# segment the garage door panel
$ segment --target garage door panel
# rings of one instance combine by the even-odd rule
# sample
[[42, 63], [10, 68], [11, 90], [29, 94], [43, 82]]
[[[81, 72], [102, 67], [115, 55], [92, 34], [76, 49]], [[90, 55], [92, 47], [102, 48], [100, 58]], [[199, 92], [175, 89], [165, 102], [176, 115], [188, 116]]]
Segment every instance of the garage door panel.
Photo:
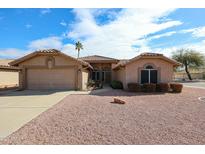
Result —
[[67, 69], [28, 69], [27, 72], [27, 88], [30, 89], [75, 89], [75, 69], [69, 68]]

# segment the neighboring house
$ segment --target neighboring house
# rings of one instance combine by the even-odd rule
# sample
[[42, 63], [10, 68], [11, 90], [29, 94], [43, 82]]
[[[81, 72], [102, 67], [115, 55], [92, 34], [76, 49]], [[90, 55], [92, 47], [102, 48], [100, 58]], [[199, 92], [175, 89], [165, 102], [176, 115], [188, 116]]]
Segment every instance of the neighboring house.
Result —
[[17, 86], [19, 82], [18, 77], [19, 76], [18, 73], [18, 68], [12, 67], [10, 67], [8, 63], [9, 63], [14, 60], [6, 59], [0, 59], [0, 89], [6, 87], [12, 87]]
[[121, 80], [125, 88], [127, 88], [127, 83], [132, 82], [147, 83], [170, 82], [172, 81], [174, 67], [181, 65], [181, 64], [160, 54], [150, 53], [145, 53], [138, 56], [132, 59], [128, 60], [120, 60], [96, 55], [84, 57], [77, 59], [67, 55], [57, 50], [53, 49], [47, 50], [41, 50], [34, 52], [19, 59], [15, 60], [10, 63], [11, 66], [20, 68], [19, 78], [20, 78], [19, 82], [20, 88], [25, 89], [74, 89], [87, 90], [87, 84], [89, 80], [100, 81], [105, 83], [109, 83], [113, 80]]

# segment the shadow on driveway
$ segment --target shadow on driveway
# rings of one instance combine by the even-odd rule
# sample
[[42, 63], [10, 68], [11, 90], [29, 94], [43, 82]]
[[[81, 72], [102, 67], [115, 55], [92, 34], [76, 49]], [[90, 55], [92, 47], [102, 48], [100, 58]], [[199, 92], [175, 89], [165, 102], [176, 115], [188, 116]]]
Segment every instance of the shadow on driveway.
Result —
[[9, 90], [7, 91], [0, 91], [0, 97], [16, 96], [28, 96], [43, 95], [49, 95], [60, 92], [67, 92], [70, 90], [25, 90], [21, 91], [15, 90]]

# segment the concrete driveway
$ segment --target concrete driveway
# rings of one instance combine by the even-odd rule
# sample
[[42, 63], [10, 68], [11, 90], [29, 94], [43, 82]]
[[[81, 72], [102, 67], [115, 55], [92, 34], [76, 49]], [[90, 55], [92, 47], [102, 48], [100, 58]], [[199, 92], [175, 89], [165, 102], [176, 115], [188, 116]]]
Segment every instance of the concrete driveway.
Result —
[[1, 139], [7, 136], [18, 129], [31, 120], [49, 108], [57, 103], [61, 100], [66, 96], [70, 94], [79, 94], [86, 93], [88, 92], [67, 91], [36, 91], [27, 90], [23, 91], [14, 91], [0, 92], [0, 139]]

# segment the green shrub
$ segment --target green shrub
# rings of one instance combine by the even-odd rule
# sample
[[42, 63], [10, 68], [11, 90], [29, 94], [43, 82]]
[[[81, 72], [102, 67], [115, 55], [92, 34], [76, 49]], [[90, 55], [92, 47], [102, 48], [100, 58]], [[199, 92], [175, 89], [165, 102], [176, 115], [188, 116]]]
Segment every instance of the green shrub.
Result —
[[170, 87], [169, 88], [169, 84], [167, 83], [159, 83], [157, 84], [156, 85], [156, 91], [159, 92], [168, 92]]
[[143, 86], [143, 91], [146, 92], [155, 92], [156, 90], [156, 84], [151, 83], [149, 84], [150, 83], [147, 83], [143, 84], [142, 88]]
[[205, 81], [205, 73], [204, 71], [202, 79], [203, 78]]
[[170, 87], [172, 91], [172, 92], [177, 93], [183, 92], [182, 91], [183, 85], [178, 83], [172, 83], [171, 82]]
[[128, 85], [128, 90], [131, 92], [140, 92], [141, 90], [141, 88], [140, 84], [136, 83], [128, 83], [127, 87]]
[[87, 87], [90, 89], [94, 90], [95, 89], [99, 89], [103, 88], [103, 83], [101, 81], [97, 81], [89, 80], [87, 84]]
[[102, 88], [103, 88], [103, 83], [100, 81], [96, 81], [95, 83], [95, 87]]
[[123, 85], [121, 81], [119, 81], [113, 80], [115, 81], [111, 81], [111, 87], [114, 89], [123, 89]]
[[87, 84], [88, 87], [94, 87], [95, 85], [95, 81], [91, 80], [89, 80]]

